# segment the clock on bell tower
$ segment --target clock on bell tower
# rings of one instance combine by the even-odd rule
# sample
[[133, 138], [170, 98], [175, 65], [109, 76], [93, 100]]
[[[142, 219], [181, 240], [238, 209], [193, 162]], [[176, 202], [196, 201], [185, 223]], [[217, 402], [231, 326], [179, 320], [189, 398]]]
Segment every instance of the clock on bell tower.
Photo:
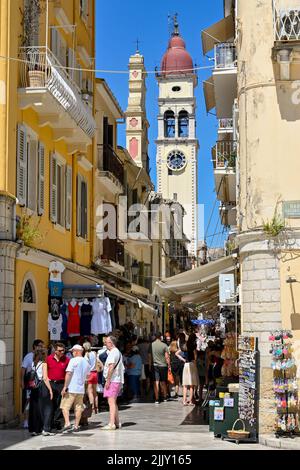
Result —
[[157, 167], [157, 179], [158, 191], [163, 198], [178, 201], [185, 209], [183, 228], [185, 234], [190, 241], [189, 248], [190, 254], [196, 256], [198, 236], [197, 203], [198, 168], [197, 159], [199, 145], [196, 135], [196, 121], [195, 117], [196, 109], [195, 89], [197, 85], [197, 76], [195, 72], [192, 59], [186, 48], [185, 42], [180, 35], [176, 15], [174, 21], [174, 29], [166, 52], [163, 57], [160, 72], [156, 75], [159, 87], [159, 94], [158, 137], [156, 141], [157, 149], [156, 163]]

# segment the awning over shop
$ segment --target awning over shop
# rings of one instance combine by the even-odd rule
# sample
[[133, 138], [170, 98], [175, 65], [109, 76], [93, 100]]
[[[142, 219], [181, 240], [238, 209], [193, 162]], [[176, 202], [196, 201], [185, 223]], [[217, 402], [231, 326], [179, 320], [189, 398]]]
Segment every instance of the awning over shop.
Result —
[[[86, 272], [74, 271], [70, 269], [66, 269], [66, 270], [63, 274], [63, 280], [64, 284], [73, 286], [73, 292], [75, 297], [76, 290], [74, 287], [78, 286], [78, 295], [84, 293], [85, 286], [88, 286], [88, 289], [93, 288], [92, 284], [94, 280], [94, 289], [96, 290], [98, 285], [103, 285], [105, 291], [120, 298], [131, 302], [137, 305], [137, 299], [133, 296], [126, 293], [112, 286], [108, 283], [102, 280], [96, 276], [92, 273]], [[94, 295], [87, 295], [87, 297], [91, 297]]]
[[202, 30], [201, 37], [202, 35], [202, 40], [203, 54], [206, 55], [217, 43], [221, 43], [226, 42], [230, 39], [234, 38], [234, 20], [232, 15], [229, 15], [206, 29]]
[[139, 299], [137, 299], [139, 308], [142, 309], [151, 314], [155, 314], [157, 313], [156, 309], [148, 305]]
[[193, 269], [161, 281], [157, 283], [159, 293], [163, 298], [172, 300], [180, 298], [182, 303], [203, 303], [204, 306], [217, 302], [219, 290], [219, 274], [235, 271], [234, 270], [236, 258], [233, 256], [228, 256], [209, 263], [198, 268]]
[[216, 105], [215, 99], [214, 84], [213, 78], [212, 76], [207, 79], [208, 80], [203, 81], [203, 88], [207, 112], [211, 111]]

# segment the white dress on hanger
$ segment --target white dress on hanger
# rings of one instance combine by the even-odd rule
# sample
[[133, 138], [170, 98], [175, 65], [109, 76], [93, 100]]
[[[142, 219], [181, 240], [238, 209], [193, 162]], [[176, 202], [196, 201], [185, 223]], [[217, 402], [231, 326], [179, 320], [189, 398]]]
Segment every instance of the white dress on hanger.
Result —
[[112, 310], [109, 298], [105, 297], [103, 298], [98, 298], [93, 300], [92, 306], [93, 314], [91, 324], [91, 334], [95, 335], [104, 334], [109, 334], [112, 330], [112, 326], [110, 312]]

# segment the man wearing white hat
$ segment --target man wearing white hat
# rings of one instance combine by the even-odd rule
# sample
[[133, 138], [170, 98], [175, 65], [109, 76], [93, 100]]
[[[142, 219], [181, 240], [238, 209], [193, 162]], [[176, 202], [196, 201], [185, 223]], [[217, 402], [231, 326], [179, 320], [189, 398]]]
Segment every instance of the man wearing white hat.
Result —
[[[61, 393], [62, 395], [61, 407], [65, 422], [63, 432], [79, 432], [79, 424], [84, 407], [83, 404], [83, 399], [85, 391], [85, 383], [90, 371], [90, 365], [83, 357], [83, 347], [77, 344], [71, 348], [73, 356], [68, 365], [66, 372], [64, 387]], [[72, 406], [74, 406], [75, 412], [75, 425], [71, 427], [69, 413]]]

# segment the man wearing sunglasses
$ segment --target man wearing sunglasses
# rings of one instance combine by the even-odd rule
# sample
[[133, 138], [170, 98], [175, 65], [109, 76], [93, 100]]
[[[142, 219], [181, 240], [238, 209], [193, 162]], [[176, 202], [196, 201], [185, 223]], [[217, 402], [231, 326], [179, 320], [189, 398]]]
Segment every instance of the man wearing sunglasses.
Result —
[[52, 411], [52, 425], [53, 429], [60, 430], [62, 427], [60, 420], [62, 417], [62, 413], [60, 408], [61, 398], [62, 398], [61, 393], [64, 386], [66, 371], [68, 365], [70, 360], [65, 354], [65, 347], [63, 343], [56, 343], [54, 353], [47, 357], [47, 361], [48, 371], [48, 375], [50, 383], [53, 393], [53, 400], [51, 401]]

